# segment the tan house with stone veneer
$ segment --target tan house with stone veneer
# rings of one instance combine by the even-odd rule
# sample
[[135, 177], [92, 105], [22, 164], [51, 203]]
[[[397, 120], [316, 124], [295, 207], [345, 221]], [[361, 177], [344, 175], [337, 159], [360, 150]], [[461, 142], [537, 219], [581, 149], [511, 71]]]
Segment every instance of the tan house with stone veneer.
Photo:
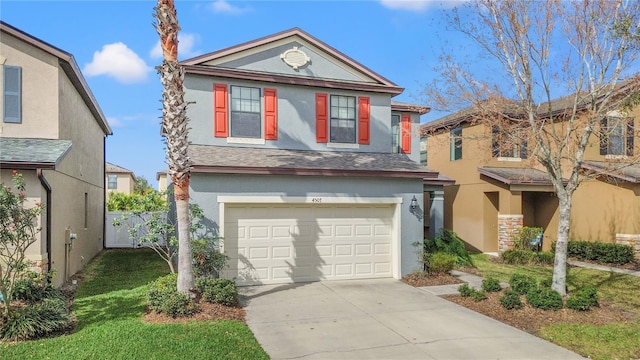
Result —
[[3, 182], [10, 183], [14, 168], [22, 173], [27, 184], [27, 196], [30, 203], [41, 203], [46, 207], [39, 221], [41, 229], [38, 240], [28, 249], [27, 256], [40, 270], [55, 269], [58, 275], [53, 279], [55, 285], [60, 285], [71, 275], [78, 271], [103, 248], [105, 197], [105, 141], [111, 130], [72, 55], [30, 35], [4, 22], [0, 22], [0, 81], [3, 85], [0, 101], [0, 177]]
[[[543, 249], [548, 250], [556, 239], [558, 220], [558, 201], [544, 167], [531, 158], [526, 139], [505, 147], [498, 133], [491, 125], [473, 120], [473, 111], [467, 109], [423, 125], [421, 129], [427, 148], [427, 166], [443, 173], [455, 180], [455, 185], [445, 187], [444, 226], [455, 231], [471, 249], [487, 252], [503, 251], [511, 246], [511, 233], [523, 226], [538, 226], [544, 229]], [[582, 174], [595, 176], [584, 180], [573, 195], [570, 239], [624, 243], [636, 246], [636, 253], [640, 256], [640, 166], [636, 163], [640, 153], [637, 130], [640, 126], [640, 108], [636, 108], [624, 115], [617, 131], [608, 132], [600, 138], [594, 134], [586, 150]], [[562, 98], [552, 103], [560, 110]], [[607, 119], [603, 119], [601, 126], [607, 126]]]

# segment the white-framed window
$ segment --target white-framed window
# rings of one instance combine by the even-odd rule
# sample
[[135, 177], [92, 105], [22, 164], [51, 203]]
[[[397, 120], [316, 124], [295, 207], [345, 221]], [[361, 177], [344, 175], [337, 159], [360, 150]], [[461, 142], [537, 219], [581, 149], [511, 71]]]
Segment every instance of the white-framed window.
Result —
[[22, 123], [21, 112], [21, 89], [22, 85], [21, 80], [21, 67], [16, 66], [4, 65], [3, 68], [3, 122], [8, 123]]
[[260, 88], [239, 86], [232, 85], [230, 88], [231, 96], [230, 119], [230, 133], [231, 137], [244, 138], [262, 138], [261, 117], [261, 93]]
[[345, 143], [356, 144], [356, 100], [355, 96], [330, 95], [330, 141], [337, 143]]
[[601, 134], [600, 155], [623, 156], [633, 156], [634, 150], [634, 119], [630, 118], [614, 116], [606, 116], [601, 123]]
[[452, 161], [457, 160], [462, 158], [462, 128], [458, 127], [450, 131], [450, 160]]
[[420, 163], [425, 166], [427, 166], [428, 162], [427, 157], [427, 137], [424, 136], [420, 138]]
[[494, 157], [506, 159], [527, 159], [527, 138], [522, 134], [526, 134], [525, 129], [518, 128], [502, 129], [498, 126], [492, 126], [492, 156]]
[[113, 190], [117, 189], [117, 175], [113, 174], [106, 175], [108, 180], [107, 187], [108, 190]]
[[392, 144], [392, 153], [402, 153], [401, 146], [401, 118], [399, 114], [392, 114], [391, 128]]

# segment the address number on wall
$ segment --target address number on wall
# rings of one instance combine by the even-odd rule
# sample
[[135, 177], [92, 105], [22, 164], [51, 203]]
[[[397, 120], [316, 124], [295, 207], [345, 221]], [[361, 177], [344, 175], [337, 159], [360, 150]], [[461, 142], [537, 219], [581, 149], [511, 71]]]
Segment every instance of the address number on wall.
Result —
[[311, 201], [313, 203], [322, 203], [322, 198], [312, 198]]

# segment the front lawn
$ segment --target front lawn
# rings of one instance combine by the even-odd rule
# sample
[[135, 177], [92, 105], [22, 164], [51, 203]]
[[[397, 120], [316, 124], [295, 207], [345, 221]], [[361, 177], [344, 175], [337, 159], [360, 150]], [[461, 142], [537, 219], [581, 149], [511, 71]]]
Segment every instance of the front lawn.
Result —
[[[559, 345], [593, 359], [635, 359], [640, 358], [640, 278], [628, 275], [575, 267], [570, 267], [567, 276], [567, 284], [569, 292], [587, 286], [597, 287], [600, 302], [620, 313], [627, 312], [633, 314], [633, 320], [615, 323], [596, 325], [581, 323], [563, 323], [560, 312], [547, 311], [548, 316], [558, 319], [554, 325], [545, 326], [540, 329], [537, 335]], [[507, 283], [512, 274], [517, 273], [529, 275], [539, 279], [550, 278], [552, 274], [552, 267], [523, 266], [498, 263], [490, 261], [488, 255], [473, 255], [474, 263], [483, 277], [493, 277]]]
[[72, 334], [49, 339], [0, 345], [1, 359], [191, 359], [268, 359], [267, 355], [260, 346], [246, 324], [233, 320], [199, 321], [169, 324], [152, 324], [141, 321], [145, 311], [146, 284], [167, 273], [167, 265], [152, 250], [108, 250], [89, 264], [83, 273], [84, 279], [77, 290], [74, 311], [79, 325]]

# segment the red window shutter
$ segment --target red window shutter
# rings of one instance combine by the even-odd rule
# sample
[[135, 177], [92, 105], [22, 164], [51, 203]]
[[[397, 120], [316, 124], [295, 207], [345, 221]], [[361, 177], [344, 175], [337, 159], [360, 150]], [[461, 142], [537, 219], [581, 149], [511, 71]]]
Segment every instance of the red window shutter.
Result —
[[402, 114], [401, 121], [401, 149], [403, 153], [407, 154], [411, 154], [411, 119], [410, 114]]
[[358, 97], [358, 140], [359, 144], [369, 145], [370, 141], [370, 101], [369, 97]]
[[215, 137], [228, 137], [228, 92], [226, 84], [214, 84], [214, 133]]
[[327, 94], [323, 93], [316, 93], [316, 137], [318, 143], [324, 143], [328, 142], [328, 115], [327, 98]]
[[264, 88], [264, 99], [265, 119], [264, 117], [265, 125], [265, 140], [277, 140], [278, 135], [277, 120], [277, 93], [276, 89], [268, 88]]

